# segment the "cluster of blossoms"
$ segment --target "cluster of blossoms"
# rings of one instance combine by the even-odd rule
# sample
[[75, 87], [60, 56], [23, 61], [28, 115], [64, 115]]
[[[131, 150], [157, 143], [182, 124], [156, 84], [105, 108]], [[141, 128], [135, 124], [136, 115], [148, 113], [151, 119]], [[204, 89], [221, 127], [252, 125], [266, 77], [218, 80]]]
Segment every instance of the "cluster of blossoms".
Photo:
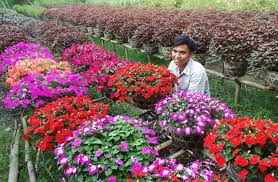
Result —
[[51, 54], [47, 48], [45, 48], [38, 44], [34, 43], [27, 43], [21, 42], [7, 48], [0, 56], [0, 75], [7, 71], [7, 69], [10, 69], [12, 65], [16, 64], [17, 61], [25, 59], [29, 59], [46, 58], [55, 60], [55, 57]]
[[43, 151], [47, 150], [51, 150], [56, 143], [60, 144], [64, 142], [66, 137], [73, 135], [72, 131], [77, 129], [85, 120], [90, 120], [97, 117], [103, 117], [107, 115], [108, 109], [108, 105], [100, 103], [92, 102], [89, 96], [73, 97], [67, 97], [67, 96], [55, 101], [51, 102], [40, 108], [35, 110], [34, 114], [30, 117], [28, 121], [30, 125], [27, 129], [26, 133], [22, 136], [25, 140], [29, 140], [30, 137], [36, 139], [36, 147], [38, 147]]
[[110, 87], [113, 91], [110, 96], [113, 98], [117, 98], [121, 102], [130, 101], [132, 97], [140, 96], [146, 99], [156, 99], [154, 98], [160, 99], [166, 95], [172, 93], [174, 84], [177, 82], [177, 78], [168, 70], [166, 66], [162, 65], [145, 64], [139, 63], [126, 66], [118, 70], [115, 74], [111, 76], [108, 82], [108, 87]]
[[130, 61], [124, 60], [120, 60], [115, 52], [106, 51], [103, 47], [97, 45], [92, 43], [85, 43], [81, 44], [76, 44], [65, 50], [62, 55], [62, 60], [70, 63], [74, 72], [79, 73], [85, 78], [90, 85], [96, 86], [96, 91], [105, 91], [107, 88], [107, 83], [110, 76], [115, 73], [117, 69], [127, 65], [132, 64]]
[[154, 131], [144, 127], [144, 124], [150, 124], [148, 123], [144, 123], [140, 120], [132, 119], [125, 116], [118, 116], [114, 117], [110, 116], [106, 116], [105, 118], [97, 118], [92, 121], [84, 122], [78, 130], [74, 131], [73, 137], [67, 137], [64, 143], [58, 145], [55, 150], [55, 155], [58, 160], [58, 164], [64, 166], [64, 173], [68, 179], [85, 181], [89, 180], [94, 181], [124, 181], [133, 175], [128, 172], [132, 166], [132, 159], [137, 158], [139, 163], [150, 163], [158, 155], [158, 151], [154, 150], [153, 144], [157, 144], [157, 142]]
[[150, 181], [166, 181], [164, 182], [171, 181], [175, 182], [188, 181], [202, 181], [211, 182], [215, 175], [211, 169], [210, 170], [210, 165], [213, 163], [208, 160], [204, 160], [202, 163], [198, 160], [191, 162], [185, 166], [183, 164], [177, 163], [176, 159], [168, 159], [156, 158], [151, 165], [146, 164], [144, 165], [138, 162], [136, 158], [133, 159], [134, 164], [131, 169], [132, 174], [132, 178], [127, 180], [127, 182], [133, 182], [133, 179], [144, 179]]
[[247, 118], [236, 118], [232, 119], [223, 119], [218, 123], [211, 133], [208, 134], [204, 140], [204, 146], [208, 148], [216, 160], [219, 166], [223, 166], [226, 164], [231, 164], [238, 174], [241, 180], [253, 181], [255, 180], [269, 182], [275, 182], [275, 179], [278, 179], [278, 124], [273, 122], [270, 120], [266, 120]]
[[17, 61], [15, 65], [10, 68], [7, 75], [8, 77], [5, 83], [12, 86], [19, 82], [21, 78], [29, 74], [35, 74], [40, 72], [41, 73], [46, 74], [50, 72], [57, 71], [64, 71], [71, 72], [71, 68], [69, 67], [67, 62], [56, 62], [55, 60], [51, 59], [41, 58], [37, 58], [39, 59], [26, 59]]
[[200, 135], [204, 135], [213, 128], [219, 119], [226, 118], [233, 118], [234, 116], [231, 109], [229, 109], [225, 103], [220, 103], [218, 99], [212, 99], [201, 93], [186, 91], [179, 91], [161, 100], [155, 105], [155, 109], [161, 122], [161, 126], [165, 127], [169, 126], [175, 129], [175, 134], [180, 134], [184, 133], [187, 135], [196, 134]]
[[81, 75], [68, 72], [60, 72], [54, 71], [56, 72], [51, 72], [45, 75], [41, 73], [34, 74], [30, 74], [27, 76], [22, 78], [21, 81], [13, 86], [2, 100], [6, 108], [9, 108], [22, 106], [23, 108], [27, 108], [27, 106], [31, 104], [37, 108], [42, 105], [46, 103], [67, 95], [70, 96], [80, 96], [88, 94], [88, 84]]

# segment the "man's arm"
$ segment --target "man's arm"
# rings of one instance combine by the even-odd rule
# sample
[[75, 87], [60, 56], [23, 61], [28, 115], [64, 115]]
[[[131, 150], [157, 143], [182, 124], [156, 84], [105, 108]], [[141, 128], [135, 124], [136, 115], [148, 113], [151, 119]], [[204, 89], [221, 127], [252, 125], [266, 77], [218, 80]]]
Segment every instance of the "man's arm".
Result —
[[206, 78], [203, 72], [198, 72], [200, 73], [193, 73], [190, 78], [188, 90], [190, 91], [202, 93], [204, 94], [205, 92], [205, 83], [206, 79], [204, 78]]

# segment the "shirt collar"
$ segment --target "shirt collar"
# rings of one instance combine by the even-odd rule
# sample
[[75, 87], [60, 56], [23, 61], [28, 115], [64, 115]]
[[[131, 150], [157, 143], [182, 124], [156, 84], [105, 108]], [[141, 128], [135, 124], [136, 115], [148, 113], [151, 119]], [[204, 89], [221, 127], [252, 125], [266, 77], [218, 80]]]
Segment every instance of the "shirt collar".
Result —
[[186, 66], [183, 71], [180, 75], [185, 74], [186, 75], [190, 75], [191, 67], [192, 63], [192, 59], [190, 58]]

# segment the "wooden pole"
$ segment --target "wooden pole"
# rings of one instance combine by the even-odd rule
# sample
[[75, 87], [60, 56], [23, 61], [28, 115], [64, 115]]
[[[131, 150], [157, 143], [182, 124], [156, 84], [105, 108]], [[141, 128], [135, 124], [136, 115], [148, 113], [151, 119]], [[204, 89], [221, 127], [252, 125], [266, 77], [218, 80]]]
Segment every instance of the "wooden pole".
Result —
[[155, 149], [156, 150], [158, 151], [163, 149], [169, 146], [173, 143], [172, 140], [169, 140], [156, 146]]
[[112, 43], [114, 53], [115, 51], [116, 53], [116, 50], [115, 43]]
[[104, 47], [104, 40], [102, 39], [101, 40], [103, 49]]
[[126, 60], [128, 60], [128, 52], [126, 47], [124, 45], [124, 48]]
[[235, 98], [235, 102], [234, 100], [235, 105], [239, 104], [240, 98], [241, 83], [237, 81], [235, 81], [236, 85]]
[[147, 53], [148, 63], [151, 63], [150, 55], [148, 54]]
[[168, 158], [175, 158], [183, 154], [184, 152], [185, 154], [185, 150], [179, 150], [179, 151], [169, 156]]
[[18, 162], [19, 144], [19, 132], [18, 123], [16, 119], [15, 121], [15, 128], [13, 136], [13, 140], [11, 146], [10, 160], [9, 171], [9, 175], [8, 182], [17, 182], [18, 174]]
[[[29, 181], [32, 182], [36, 182], [35, 171], [31, 160], [29, 156], [30, 150], [29, 142], [26, 139], [25, 141], [25, 161], [27, 161], [27, 166], [29, 177]], [[22, 120], [24, 133], [27, 131], [27, 127], [26, 120], [23, 116], [21, 119]]]

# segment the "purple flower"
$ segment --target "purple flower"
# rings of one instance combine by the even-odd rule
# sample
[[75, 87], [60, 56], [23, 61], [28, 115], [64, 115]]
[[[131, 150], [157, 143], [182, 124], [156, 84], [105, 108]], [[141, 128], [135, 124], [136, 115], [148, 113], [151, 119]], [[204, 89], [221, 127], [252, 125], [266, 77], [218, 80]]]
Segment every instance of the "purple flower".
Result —
[[94, 165], [90, 163], [88, 166], [89, 174], [93, 175], [98, 172], [99, 168], [97, 165]]
[[163, 178], [164, 177], [170, 177], [170, 172], [169, 168], [165, 167], [162, 167], [161, 171], [159, 172], [159, 176]]
[[132, 174], [133, 174], [137, 171], [140, 170], [140, 172], [142, 168], [142, 164], [138, 163], [140, 162], [134, 161], [134, 164], [131, 169]]
[[148, 134], [154, 136], [155, 136], [155, 132], [153, 130], [146, 128], [143, 130], [143, 133]]
[[184, 131], [186, 135], [190, 135], [192, 130], [190, 127], [186, 127], [184, 130]]
[[81, 146], [79, 145], [83, 142], [82, 141], [81, 139], [75, 139], [72, 144], [75, 146]]
[[151, 150], [151, 154], [155, 155], [156, 156], [160, 155], [159, 154], [157, 150]]
[[77, 169], [71, 166], [68, 166], [68, 167], [64, 169], [64, 174], [67, 174], [65, 175], [69, 176], [73, 174], [76, 174], [77, 173]]
[[116, 158], [115, 160], [116, 164], [121, 165], [123, 165], [123, 161], [119, 158]]
[[158, 142], [156, 137], [150, 137], [146, 135], [147, 140], [151, 143], [154, 144], [158, 144]]
[[117, 182], [116, 178], [113, 176], [111, 176], [108, 178], [108, 182]]
[[175, 164], [174, 170], [181, 171], [185, 170], [184, 169], [184, 166], [181, 164], [177, 164], [176, 166]]
[[166, 120], [162, 120], [161, 122], [161, 126], [164, 127], [168, 126], [167, 125], [167, 121]]
[[88, 155], [84, 154], [81, 156], [81, 164], [89, 164], [90, 162], [90, 157]]
[[104, 171], [108, 170], [108, 166], [106, 165], [104, 166], [103, 166], [102, 170]]
[[128, 143], [124, 141], [121, 141], [119, 146], [119, 150], [126, 151], [128, 148]]
[[95, 155], [97, 159], [99, 157], [103, 154], [103, 151], [99, 149], [100, 150], [97, 150]]
[[177, 134], [181, 134], [182, 133], [182, 129], [180, 128], [176, 128], [175, 133]]
[[63, 155], [64, 153], [63, 147], [57, 147], [57, 149], [56, 147], [54, 152], [56, 157], [59, 156]]
[[143, 147], [142, 149], [142, 153], [145, 154], [149, 154], [151, 151], [152, 150], [148, 147]]
[[171, 117], [172, 119], [177, 120], [178, 118], [178, 114], [177, 113], [173, 113]]
[[62, 156], [58, 161], [58, 163], [63, 165], [67, 164], [68, 160], [69, 161], [68, 157], [64, 156]]
[[190, 163], [191, 169], [195, 172], [196, 172], [200, 169], [201, 165], [199, 161], [197, 160], [195, 161]]

